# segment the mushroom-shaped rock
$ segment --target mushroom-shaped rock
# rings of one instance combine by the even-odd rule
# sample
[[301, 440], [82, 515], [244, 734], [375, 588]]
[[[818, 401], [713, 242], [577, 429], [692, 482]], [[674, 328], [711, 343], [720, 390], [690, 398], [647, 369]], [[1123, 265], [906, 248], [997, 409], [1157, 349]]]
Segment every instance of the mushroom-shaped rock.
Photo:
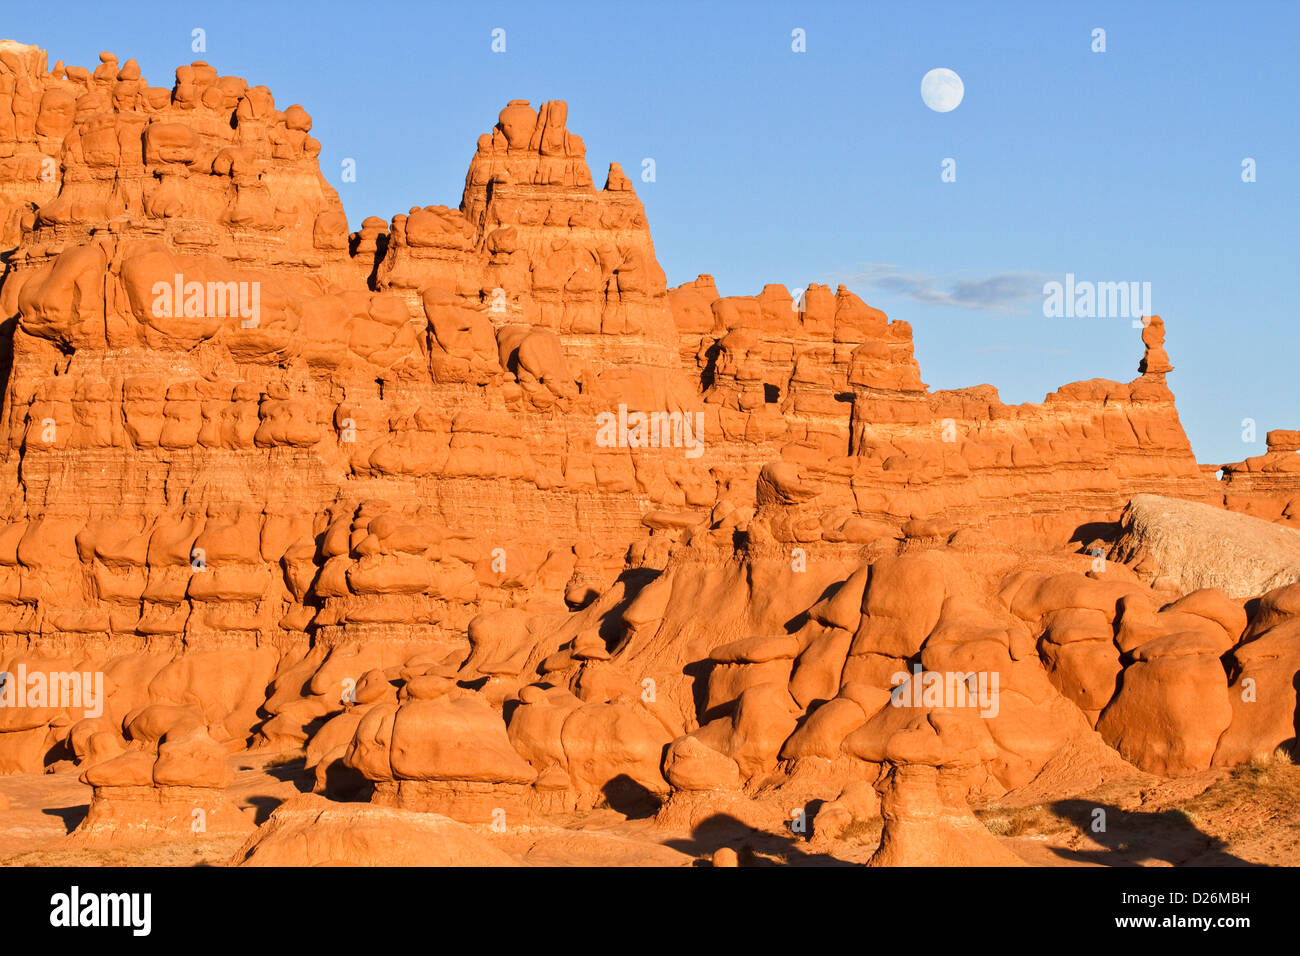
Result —
[[868, 863], [872, 866], [1021, 866], [1024, 862], [1001, 844], [972, 813], [966, 799], [966, 776], [981, 760], [977, 741], [960, 719], [936, 710], [890, 738], [884, 751], [889, 770], [878, 786], [884, 825], [880, 845]]

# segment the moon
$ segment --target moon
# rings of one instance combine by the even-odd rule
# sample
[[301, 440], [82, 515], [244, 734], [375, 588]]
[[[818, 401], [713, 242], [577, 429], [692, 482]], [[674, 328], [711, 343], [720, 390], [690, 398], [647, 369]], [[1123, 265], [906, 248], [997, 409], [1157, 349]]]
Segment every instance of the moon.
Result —
[[948, 68], [935, 68], [925, 74], [921, 82], [921, 96], [926, 106], [937, 112], [950, 112], [962, 102], [964, 95], [964, 85], [959, 75]]

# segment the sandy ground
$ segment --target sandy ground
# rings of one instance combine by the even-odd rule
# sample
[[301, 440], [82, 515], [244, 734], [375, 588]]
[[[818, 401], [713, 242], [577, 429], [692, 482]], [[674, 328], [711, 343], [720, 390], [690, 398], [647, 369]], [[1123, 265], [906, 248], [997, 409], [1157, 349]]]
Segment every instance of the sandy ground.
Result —
[[1284, 757], [1272, 761], [1159, 782], [1145, 787], [1119, 786], [1026, 807], [1008, 808], [993, 804], [976, 811], [986, 825], [1025, 860], [1038, 865], [1197, 866], [1300, 865], [1300, 768]]
[[[1098, 791], [1027, 806], [1005, 806], [995, 802], [975, 809], [977, 814], [1000, 840], [1028, 863], [1038, 866], [1300, 865], [1300, 768], [1285, 759], [1224, 771], [1214, 771], [1144, 787], [1128, 783], [1111, 785]], [[743, 865], [851, 865], [865, 863], [879, 843], [880, 820], [859, 822], [837, 841], [809, 841], [796, 834], [752, 831], [725, 817], [700, 826], [691, 834], [674, 834], [655, 827], [652, 818], [630, 819], [612, 810], [596, 810], [502, 837], [503, 848], [532, 865], [598, 864], [611, 865], [707, 865], [715, 849], [725, 845], [739, 851]], [[58, 772], [0, 777], [0, 792], [10, 803], [0, 814], [0, 864], [11, 866], [225, 866], [245, 837], [204, 838], [197, 836], [149, 846], [90, 848], [71, 845], [65, 837], [84, 818], [91, 794], [72, 768]], [[229, 792], [235, 802], [260, 823], [283, 800], [310, 788], [310, 778], [293, 755], [243, 754], [231, 758], [237, 777]]]

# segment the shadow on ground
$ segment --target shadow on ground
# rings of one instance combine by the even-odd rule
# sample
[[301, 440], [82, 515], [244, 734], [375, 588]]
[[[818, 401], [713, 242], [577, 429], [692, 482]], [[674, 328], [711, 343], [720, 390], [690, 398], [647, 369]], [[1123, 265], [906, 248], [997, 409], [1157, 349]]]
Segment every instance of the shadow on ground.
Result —
[[777, 834], [752, 828], [736, 818], [726, 814], [717, 814], [700, 822], [694, 829], [689, 839], [677, 839], [664, 841], [667, 846], [697, 858], [694, 866], [711, 866], [710, 859], [715, 851], [725, 846], [737, 851], [741, 866], [854, 866], [858, 865], [824, 853], [810, 852], [807, 842], [792, 835]]
[[57, 808], [47, 808], [42, 810], [42, 814], [59, 817], [62, 821], [68, 834], [72, 833], [88, 814], [89, 804], [81, 804]]
[[1103, 848], [1092, 850], [1077, 850], [1066, 848], [1052, 848], [1053, 852], [1064, 859], [1107, 866], [1141, 866], [1143, 861], [1161, 861], [1176, 865], [1217, 866], [1259, 866], [1227, 852], [1224, 842], [1203, 832], [1184, 812], [1174, 809], [1150, 812], [1126, 811], [1114, 806], [1086, 800], [1072, 799], [1054, 802], [1048, 806], [1058, 817], [1071, 823]]

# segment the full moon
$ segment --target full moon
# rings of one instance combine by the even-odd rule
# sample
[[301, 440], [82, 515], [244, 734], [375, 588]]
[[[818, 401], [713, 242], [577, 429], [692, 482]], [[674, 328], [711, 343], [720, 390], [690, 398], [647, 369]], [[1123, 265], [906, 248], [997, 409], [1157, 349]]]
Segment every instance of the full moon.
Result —
[[924, 102], [930, 109], [939, 112], [949, 112], [956, 108], [961, 102], [964, 96], [964, 85], [959, 75], [948, 68], [935, 68], [925, 74], [921, 83], [921, 95]]

